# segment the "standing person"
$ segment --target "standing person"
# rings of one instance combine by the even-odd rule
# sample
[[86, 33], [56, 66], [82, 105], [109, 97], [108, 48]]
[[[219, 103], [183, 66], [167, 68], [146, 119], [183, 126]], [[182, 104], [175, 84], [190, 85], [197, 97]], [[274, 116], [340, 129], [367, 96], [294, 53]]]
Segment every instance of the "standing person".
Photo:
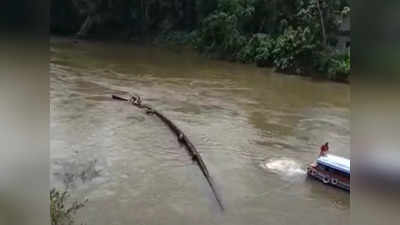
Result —
[[325, 143], [325, 144], [321, 146], [320, 151], [321, 149], [320, 153], [320, 156], [324, 156], [328, 153], [329, 149], [328, 142]]

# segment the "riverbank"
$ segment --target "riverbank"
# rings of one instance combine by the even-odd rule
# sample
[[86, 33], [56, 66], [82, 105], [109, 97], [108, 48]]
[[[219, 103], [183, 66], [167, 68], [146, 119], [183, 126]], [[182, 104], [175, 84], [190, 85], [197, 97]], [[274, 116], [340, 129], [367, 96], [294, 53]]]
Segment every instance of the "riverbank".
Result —
[[[316, 56], [302, 56], [301, 63], [297, 64], [295, 61], [291, 62], [299, 50], [297, 49], [292, 49], [293, 53], [289, 53], [289, 55], [280, 55], [283, 50], [277, 48], [286, 47], [275, 43], [281, 40], [275, 40], [269, 36], [264, 34], [257, 34], [247, 40], [247, 44], [244, 44], [242, 49], [237, 50], [235, 53], [227, 53], [218, 49], [209, 49], [204, 47], [197, 38], [198, 32], [184, 32], [179, 31], [155, 35], [151, 39], [150, 43], [155, 44], [158, 46], [167, 47], [171, 46], [196, 49], [198, 53], [214, 59], [224, 60], [237, 63], [246, 64], [252, 64], [258, 67], [265, 67], [270, 68], [277, 72], [288, 75], [295, 75], [314, 78], [313, 79], [329, 80], [337, 82], [349, 84], [350, 70], [350, 47], [342, 52], [331, 50], [319, 52]], [[291, 37], [291, 39], [299, 38], [301, 37]], [[320, 59], [313, 59], [318, 56]]]
[[347, 76], [343, 79], [337, 79], [331, 78], [320, 72], [311, 69], [307, 69], [307, 73], [297, 73], [294, 71], [284, 71], [276, 69], [270, 64], [266, 64], [260, 65], [256, 62], [251, 61], [247, 62], [239, 61], [225, 56], [217, 52], [205, 52], [195, 47], [189, 33], [181, 32], [173, 32], [175, 33], [156, 34], [133, 38], [128, 37], [125, 33], [113, 36], [106, 35], [96, 36], [89, 36], [85, 38], [79, 38], [75, 36], [51, 35], [51, 42], [56, 43], [73, 43], [77, 45], [80, 43], [118, 43], [130, 45], [145, 46], [163, 48], [176, 52], [188, 50], [195, 52], [200, 55], [205, 56], [211, 59], [221, 60], [238, 64], [248, 64], [255, 67], [268, 68], [283, 75], [307, 77], [316, 81], [327, 81], [327, 80], [335, 82], [349, 84], [349, 77]]
[[260, 67], [271, 67], [278, 72], [306, 76], [319, 77], [335, 81], [348, 82], [350, 74], [350, 5], [348, 0], [330, 1], [323, 2], [312, 0], [280, 1], [248, 0], [209, 0], [189, 1], [185, 0], [167, 1], [163, 0], [145, 1], [140, 0], [125, 1], [101, 1], [85, 0], [80, 3], [61, 0], [53, 4], [51, 10], [51, 32], [76, 35], [81, 38], [109, 36], [113, 38], [127, 37], [136, 41], [141, 39], [152, 40], [167, 40], [171, 42], [186, 43], [203, 54], [210, 56], [216, 56], [221, 59], [244, 63], [253, 63]]

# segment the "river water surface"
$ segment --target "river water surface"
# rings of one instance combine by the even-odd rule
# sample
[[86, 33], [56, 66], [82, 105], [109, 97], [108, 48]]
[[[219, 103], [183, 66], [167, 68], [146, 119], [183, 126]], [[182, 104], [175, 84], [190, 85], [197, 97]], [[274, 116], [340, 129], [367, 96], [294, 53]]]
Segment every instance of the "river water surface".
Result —
[[[254, 66], [208, 59], [189, 50], [179, 50], [142, 46], [124, 43], [80, 42], [76, 44], [68, 40], [54, 39], [51, 43], [51, 183], [53, 187], [69, 190], [73, 199], [88, 199], [88, 204], [78, 212], [78, 221], [90, 225], [245, 225], [287, 225], [333, 225], [348, 224], [350, 207], [349, 193], [322, 184], [306, 177], [306, 166], [317, 158], [320, 144], [328, 141], [332, 152], [346, 157], [350, 157], [350, 90], [348, 85], [324, 81], [314, 81], [303, 77], [278, 74], [267, 69]], [[202, 173], [168, 128], [158, 119], [126, 103], [111, 100], [111, 94], [129, 95], [129, 93], [139, 94], [145, 103], [151, 105], [177, 124], [191, 140], [200, 152], [216, 184], [226, 210], [221, 212]]]

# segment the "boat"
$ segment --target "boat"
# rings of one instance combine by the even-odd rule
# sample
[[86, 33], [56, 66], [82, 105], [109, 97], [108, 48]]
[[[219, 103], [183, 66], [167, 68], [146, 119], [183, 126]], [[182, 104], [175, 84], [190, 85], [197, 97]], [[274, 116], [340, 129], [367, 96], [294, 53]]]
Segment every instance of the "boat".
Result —
[[350, 160], [342, 157], [330, 154], [326, 154], [318, 157], [316, 161], [308, 166], [307, 170], [307, 174], [312, 177], [323, 182], [324, 184], [328, 184], [345, 190], [350, 191]]

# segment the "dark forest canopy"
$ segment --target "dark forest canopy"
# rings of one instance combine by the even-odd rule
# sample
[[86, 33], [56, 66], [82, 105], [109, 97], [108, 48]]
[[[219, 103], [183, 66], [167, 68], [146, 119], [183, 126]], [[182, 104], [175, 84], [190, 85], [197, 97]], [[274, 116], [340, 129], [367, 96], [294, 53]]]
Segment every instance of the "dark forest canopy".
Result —
[[115, 37], [138, 38], [145, 36], [162, 37], [166, 39], [189, 43], [201, 51], [210, 54], [218, 54], [221, 58], [249, 63], [255, 63], [260, 66], [272, 66], [281, 71], [301, 74], [315, 72], [322, 74], [333, 80], [347, 80], [350, 70], [350, 54], [349, 48], [338, 47], [342, 36], [348, 37], [349, 30], [345, 31], [341, 29], [343, 21], [348, 18], [350, 13], [349, 0], [52, 0], [51, 13], [51, 31], [58, 34], [75, 35], [81, 38], [109, 36]]
[[77, 33], [83, 36], [91, 34], [113, 31], [117, 32], [125, 31], [132, 35], [140, 35], [152, 32], [156, 32], [172, 30], [192, 30], [198, 25], [200, 20], [208, 15], [217, 8], [217, 0], [203, 0], [199, 1], [187, 0], [52, 0], [51, 14], [52, 20], [51, 30], [54, 32], [68, 34], [73, 33]]

